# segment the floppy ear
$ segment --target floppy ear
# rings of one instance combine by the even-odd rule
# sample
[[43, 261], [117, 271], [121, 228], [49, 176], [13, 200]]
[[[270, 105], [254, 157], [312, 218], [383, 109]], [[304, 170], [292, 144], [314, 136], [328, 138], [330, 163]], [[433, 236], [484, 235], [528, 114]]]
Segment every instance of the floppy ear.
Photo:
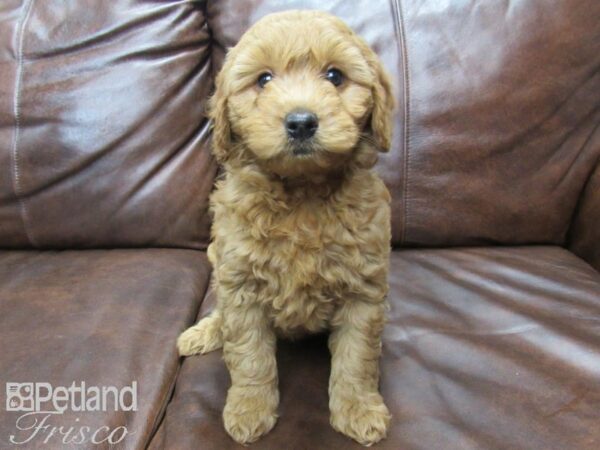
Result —
[[374, 82], [371, 88], [372, 92], [373, 106], [369, 127], [379, 151], [386, 152], [390, 149], [392, 134], [392, 114], [394, 107], [394, 100], [391, 82], [378, 56], [361, 37], [355, 34], [355, 38], [364, 57], [372, 70], [374, 77]]
[[225, 84], [225, 71], [223, 68], [216, 78], [215, 86], [215, 91], [209, 102], [209, 116], [212, 121], [212, 145], [213, 153], [219, 163], [225, 162], [228, 158], [232, 143], [230, 124], [228, 116], [228, 107], [227, 109], [228, 96]]
[[392, 133], [392, 114], [394, 106], [394, 101], [391, 83], [387, 74], [377, 56], [369, 49], [372, 55], [371, 64], [376, 73], [376, 80], [372, 87], [373, 109], [371, 116], [371, 131], [380, 151], [385, 152], [389, 151], [391, 145]]

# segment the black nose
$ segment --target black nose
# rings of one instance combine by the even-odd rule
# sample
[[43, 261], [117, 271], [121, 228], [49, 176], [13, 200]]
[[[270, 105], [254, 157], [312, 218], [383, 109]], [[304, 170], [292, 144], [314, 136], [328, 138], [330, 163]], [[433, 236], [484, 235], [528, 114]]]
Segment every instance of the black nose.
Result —
[[285, 118], [285, 126], [289, 137], [296, 139], [308, 139], [314, 135], [318, 127], [318, 119], [315, 114], [307, 110], [301, 109], [297, 109], [287, 114]]

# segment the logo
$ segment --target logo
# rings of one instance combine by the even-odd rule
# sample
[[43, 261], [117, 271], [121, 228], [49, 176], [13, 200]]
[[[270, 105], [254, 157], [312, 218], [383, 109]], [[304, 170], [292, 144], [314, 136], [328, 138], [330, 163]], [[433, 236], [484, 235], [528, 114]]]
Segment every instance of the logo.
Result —
[[6, 411], [34, 411], [34, 406], [33, 395], [34, 383], [9, 383], [6, 384]]
[[[108, 426], [94, 427], [86, 424], [78, 414], [89, 412], [137, 411], [137, 382], [133, 381], [129, 386], [118, 387], [114, 386], [89, 386], [83, 381], [78, 383], [74, 382], [67, 386], [55, 386], [46, 382], [6, 382], [6, 411], [24, 413], [16, 418], [15, 427], [17, 432], [9, 436], [9, 442], [16, 445], [27, 444], [37, 439], [46, 444], [78, 445], [107, 443], [113, 445], [123, 441], [131, 432], [124, 425], [112, 428]], [[72, 424], [65, 424], [64, 418], [59, 425], [52, 425], [53, 418], [63, 415], [66, 411], [73, 413], [69, 415], [69, 420], [73, 420]]]

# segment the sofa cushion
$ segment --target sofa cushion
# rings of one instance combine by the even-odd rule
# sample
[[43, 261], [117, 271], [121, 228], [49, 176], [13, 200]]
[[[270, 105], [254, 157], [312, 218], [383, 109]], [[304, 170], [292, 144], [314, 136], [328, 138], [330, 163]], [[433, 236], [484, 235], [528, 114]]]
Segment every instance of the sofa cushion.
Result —
[[[600, 389], [600, 274], [565, 249], [547, 247], [479, 248], [395, 251], [392, 256], [389, 324], [385, 328], [380, 388], [394, 417], [388, 438], [375, 447], [383, 449], [480, 449], [484, 448], [539, 449], [597, 449], [600, 442]], [[363, 448], [330, 429], [328, 414], [327, 386], [329, 359], [324, 336], [293, 343], [281, 342], [278, 352], [281, 397], [280, 418], [274, 430], [259, 442], [257, 449]], [[170, 405], [150, 449], [241, 449], [226, 434], [220, 421], [229, 378], [219, 350], [207, 355], [187, 358], [182, 366]], [[203, 304], [201, 315], [211, 309], [208, 301]]]
[[0, 247], [68, 248], [153, 246], [204, 247], [209, 236], [208, 197], [216, 169], [208, 149], [209, 125], [205, 117], [205, 101], [212, 87], [210, 55], [210, 35], [203, 12], [203, 2], [124, 0], [99, 1], [23, 0], [2, 3], [0, 7], [0, 217]]
[[[209, 266], [204, 253], [193, 250], [158, 250], [95, 250], [59, 252], [13, 251], [0, 252], [0, 323], [2, 347], [0, 353], [0, 448], [109, 448], [107, 436], [116, 430], [111, 439], [117, 442], [127, 427], [127, 432], [116, 448], [144, 448], [155, 428], [169, 398], [179, 365], [175, 344], [176, 336], [196, 318], [209, 279]], [[113, 394], [107, 393], [107, 403], [94, 405], [92, 391], [87, 397], [90, 409], [78, 412], [82, 395], [74, 393], [75, 407], [70, 406], [61, 414], [52, 414], [44, 421], [44, 413], [25, 416], [29, 411], [8, 411], [30, 406], [25, 384], [17, 389], [25, 400], [17, 402], [7, 383], [36, 383], [34, 390], [41, 386], [39, 399], [49, 395], [44, 383], [49, 383], [57, 393], [60, 387], [81, 387], [81, 381], [89, 388], [130, 388], [136, 391], [137, 405], [133, 405], [133, 392], [124, 391], [123, 402], [115, 412]], [[40, 402], [40, 411], [57, 411], [50, 402]], [[36, 420], [50, 428], [36, 431], [32, 428]], [[66, 438], [57, 428], [62, 426], [64, 432], [73, 426], [73, 434]], [[95, 442], [103, 441], [101, 445], [93, 445], [92, 436], [96, 430]], [[79, 442], [81, 432], [86, 442]], [[65, 406], [58, 403], [58, 410]]]

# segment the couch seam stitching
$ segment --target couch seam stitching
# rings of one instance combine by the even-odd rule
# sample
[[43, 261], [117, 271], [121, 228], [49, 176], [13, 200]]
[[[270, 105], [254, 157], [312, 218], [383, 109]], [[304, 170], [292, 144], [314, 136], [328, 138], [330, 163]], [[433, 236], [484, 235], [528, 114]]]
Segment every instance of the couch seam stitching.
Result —
[[22, 81], [23, 67], [24, 58], [23, 57], [23, 46], [25, 26], [31, 12], [34, 0], [31, 0], [24, 6], [25, 10], [17, 30], [18, 35], [17, 46], [17, 70], [15, 80], [15, 86], [13, 98], [14, 130], [12, 149], [13, 162], [12, 166], [13, 178], [13, 189], [17, 200], [19, 204], [20, 213], [25, 233], [31, 245], [37, 247], [30, 226], [27, 207], [22, 190], [20, 174], [18, 149], [19, 145], [21, 124], [20, 111], [20, 93]]
[[404, 178], [403, 183], [403, 215], [402, 222], [401, 245], [406, 242], [407, 229], [408, 225], [408, 212], [409, 214], [408, 203], [409, 175], [410, 165], [409, 137], [410, 101], [410, 73], [408, 69], [409, 60], [407, 50], [405, 23], [404, 14], [401, 0], [395, 0], [397, 20], [399, 24], [401, 44], [403, 71], [403, 94], [404, 98], [403, 139], [403, 174]]

